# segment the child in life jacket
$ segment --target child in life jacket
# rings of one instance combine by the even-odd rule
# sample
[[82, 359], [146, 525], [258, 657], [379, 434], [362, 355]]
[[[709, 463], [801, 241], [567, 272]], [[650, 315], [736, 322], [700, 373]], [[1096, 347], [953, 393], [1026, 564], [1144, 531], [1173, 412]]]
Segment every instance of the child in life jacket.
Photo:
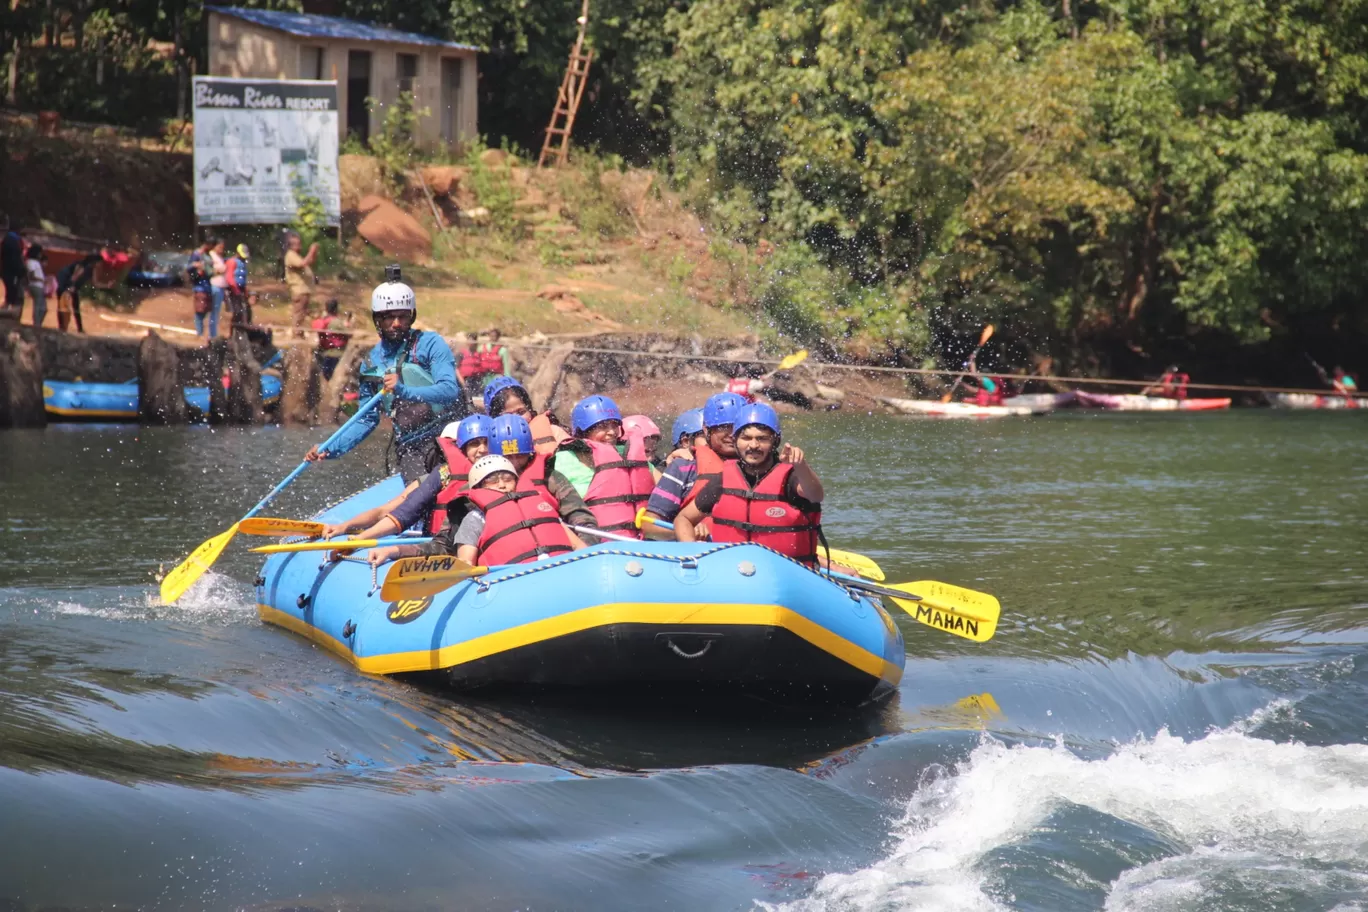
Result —
[[810, 566], [816, 566], [823, 486], [806, 461], [804, 451], [782, 441], [779, 417], [769, 405], [755, 403], [742, 408], [734, 417], [736, 457], [723, 462], [720, 486], [709, 485], [681, 510], [674, 523], [679, 541], [696, 541], [695, 526], [706, 516], [710, 516], [714, 542], [755, 542]]
[[492, 418], [508, 415], [519, 416], [527, 421], [531, 429], [537, 453], [554, 454], [558, 445], [571, 437], [565, 430], [557, 426], [544, 414], [540, 414], [533, 409], [532, 400], [525, 387], [514, 377], [503, 375], [490, 380], [483, 391], [483, 404], [488, 415]]
[[[702, 407], [682, 412], [672, 426], [672, 444], [674, 448], [667, 458], [666, 464], [646, 505], [646, 518], [672, 522], [693, 488], [698, 472], [695, 451], [697, 447], [707, 443]], [[647, 539], [675, 540], [674, 532], [643, 522], [641, 529]]]
[[597, 528], [636, 538], [642, 537], [635, 523], [637, 511], [645, 507], [655, 484], [641, 434], [625, 435], [621, 411], [613, 400], [599, 394], [582, 399], [572, 410], [571, 432], [576, 436], [560, 444], [553, 467], [569, 480], [597, 519]]
[[665, 466], [665, 462], [658, 459], [657, 452], [662, 435], [661, 430], [650, 417], [638, 414], [628, 416], [623, 419], [624, 434], [629, 437], [638, 433], [642, 438], [643, 442], [654, 477], [658, 482], [661, 472]]
[[473, 505], [467, 512], [453, 538], [456, 557], [469, 563], [489, 566], [523, 563], [584, 548], [584, 542], [561, 522], [556, 507], [542, 490], [524, 487], [512, 462], [502, 456], [490, 455], [478, 461], [471, 471], [471, 488], [466, 496]]
[[494, 423], [485, 415], [472, 415], [459, 422], [452, 422], [443, 429], [438, 441], [444, 457], [442, 463], [421, 479], [406, 486], [403, 492], [383, 505], [363, 512], [340, 523], [325, 525], [321, 537], [326, 539], [358, 530], [360, 538], [378, 538], [398, 533], [427, 519], [422, 525], [433, 533], [443, 528], [447, 519], [445, 507], [455, 496], [439, 503], [440, 495], [454, 482], [464, 487], [471, 464], [489, 453], [489, 439]]

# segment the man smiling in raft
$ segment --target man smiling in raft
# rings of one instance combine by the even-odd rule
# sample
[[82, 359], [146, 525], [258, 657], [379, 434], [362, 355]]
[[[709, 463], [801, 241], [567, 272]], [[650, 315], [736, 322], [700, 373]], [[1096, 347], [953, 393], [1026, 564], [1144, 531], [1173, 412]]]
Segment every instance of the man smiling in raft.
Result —
[[802, 450], [782, 441], [780, 423], [776, 411], [766, 404], [751, 404], [740, 409], [734, 417], [734, 439], [738, 457], [723, 462], [720, 486], [709, 484], [675, 518], [675, 528], [679, 541], [696, 541], [695, 526], [706, 516], [710, 516], [713, 542], [755, 542], [810, 566], [816, 566], [824, 488], [808, 463]]

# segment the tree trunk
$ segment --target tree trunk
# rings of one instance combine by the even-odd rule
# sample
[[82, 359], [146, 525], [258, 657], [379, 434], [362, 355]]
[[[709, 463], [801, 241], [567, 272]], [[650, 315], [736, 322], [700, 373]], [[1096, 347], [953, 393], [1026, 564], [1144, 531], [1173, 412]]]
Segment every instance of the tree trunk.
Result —
[[312, 347], [304, 345], [290, 345], [284, 349], [283, 367], [284, 379], [279, 409], [281, 423], [287, 425], [313, 424], [313, 404], [317, 387], [316, 378], [318, 370]]
[[149, 331], [139, 346], [138, 377], [139, 383], [139, 418], [142, 423], [153, 425], [179, 425], [188, 423], [188, 409], [184, 396], [177, 348], [159, 337], [154, 331]]
[[1136, 271], [1127, 296], [1125, 307], [1128, 321], [1134, 321], [1143, 305], [1153, 281], [1158, 251], [1157, 223], [1164, 194], [1161, 181], [1156, 181], [1152, 188], [1152, 197], [1146, 219], [1141, 247], [1137, 257]]
[[30, 339], [15, 323], [11, 329], [5, 330], [0, 338], [0, 427], [43, 427], [46, 423], [42, 389], [43, 365], [37, 331], [32, 332]]
[[183, 10], [178, 9], [174, 15], [174, 55], [177, 79], [177, 111], [176, 116], [178, 120], [184, 121], [186, 113], [187, 83], [183, 42], [183, 26], [184, 14]]
[[17, 87], [21, 42], [20, 37], [14, 37], [7, 77], [7, 104], [13, 107], [18, 105]]
[[548, 411], [552, 408], [564, 370], [565, 362], [574, 350], [574, 344], [566, 342], [551, 349], [526, 387], [535, 408], [541, 411]]
[[319, 419], [327, 424], [335, 422], [343, 400], [344, 393], [358, 366], [364, 358], [369, 348], [368, 344], [353, 338], [348, 342], [328, 383], [320, 404]]

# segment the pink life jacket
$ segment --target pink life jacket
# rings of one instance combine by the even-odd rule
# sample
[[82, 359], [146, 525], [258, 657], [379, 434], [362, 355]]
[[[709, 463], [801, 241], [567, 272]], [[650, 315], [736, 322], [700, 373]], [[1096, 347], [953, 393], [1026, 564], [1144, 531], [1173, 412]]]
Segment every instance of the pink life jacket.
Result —
[[636, 434], [629, 437], [626, 457], [620, 455], [615, 447], [583, 439], [577, 441], [588, 446], [592, 454], [594, 474], [584, 499], [586, 505], [595, 516], [600, 529], [641, 538], [641, 534], [634, 521], [638, 510], [645, 507], [655, 484], [650, 468], [642, 435]]

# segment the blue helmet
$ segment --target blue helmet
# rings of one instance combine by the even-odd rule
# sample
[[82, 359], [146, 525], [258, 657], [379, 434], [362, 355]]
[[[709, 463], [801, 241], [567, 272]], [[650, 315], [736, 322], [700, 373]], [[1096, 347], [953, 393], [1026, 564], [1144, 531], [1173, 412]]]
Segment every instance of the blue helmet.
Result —
[[776, 436], [781, 435], [779, 416], [771, 406], [763, 403], [751, 403], [742, 408], [736, 413], [733, 427], [734, 433], [738, 435], [745, 426], [758, 425], [773, 431]]
[[491, 454], [500, 456], [523, 455], [535, 455], [535, 445], [529, 424], [523, 417], [515, 415], [504, 415], [493, 419], [489, 442]]
[[700, 407], [685, 411], [678, 416], [672, 427], [671, 445], [678, 446], [681, 437], [686, 436], [691, 437], [704, 431], [703, 411]]
[[456, 442], [459, 447], [464, 447], [467, 443], [480, 438], [490, 438], [494, 422], [487, 415], [470, 415], [460, 422], [457, 429]]
[[582, 434], [591, 427], [601, 422], [612, 420], [622, 421], [623, 417], [618, 405], [610, 398], [598, 394], [581, 399], [574, 407], [571, 414], [571, 433], [577, 435]]
[[510, 376], [504, 375], [490, 380], [483, 390], [483, 401], [486, 411], [491, 410], [493, 400], [499, 393], [511, 388], [517, 388], [523, 392], [523, 398], [527, 399], [525, 389], [519, 380]]
[[706, 402], [702, 410], [702, 416], [705, 427], [710, 428], [725, 425], [735, 425], [735, 418], [738, 411], [744, 406], [748, 404], [746, 398], [734, 392], [720, 392], [710, 397]]

